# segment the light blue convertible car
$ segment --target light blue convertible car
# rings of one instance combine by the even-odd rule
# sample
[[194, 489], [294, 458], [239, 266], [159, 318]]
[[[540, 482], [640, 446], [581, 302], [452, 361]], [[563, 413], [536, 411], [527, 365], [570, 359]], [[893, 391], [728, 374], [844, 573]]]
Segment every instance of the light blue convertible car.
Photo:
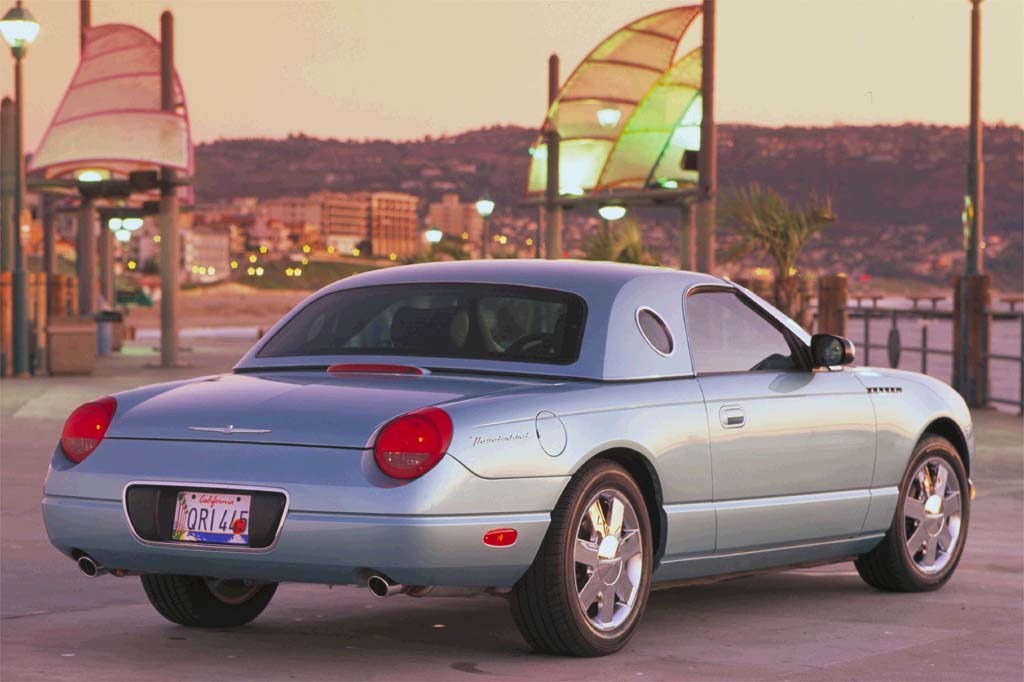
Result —
[[907, 372], [851, 367], [853, 348], [847, 339], [821, 334], [812, 337], [752, 292], [713, 276], [646, 267], [578, 262], [480, 261], [397, 267], [354, 276], [313, 294], [288, 314], [240, 360], [232, 373], [138, 388], [88, 403], [69, 416], [46, 481], [43, 511], [51, 542], [89, 575], [138, 575], [156, 611], [177, 624], [204, 627], [242, 626], [262, 612], [281, 581], [367, 586], [376, 596], [457, 594], [475, 590], [506, 596], [523, 637], [536, 649], [558, 654], [603, 655], [621, 648], [635, 630], [653, 585], [778, 567], [852, 560], [867, 583], [883, 590], [920, 591], [942, 587], [960, 560], [968, 530], [973, 444], [971, 417], [960, 396], [935, 379]]

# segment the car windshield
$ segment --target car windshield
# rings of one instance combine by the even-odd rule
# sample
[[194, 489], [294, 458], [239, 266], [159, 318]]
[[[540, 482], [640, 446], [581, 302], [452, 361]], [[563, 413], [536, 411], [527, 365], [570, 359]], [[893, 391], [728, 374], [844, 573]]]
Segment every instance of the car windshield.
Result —
[[483, 284], [423, 284], [417, 283], [349, 289], [327, 294], [309, 303], [269, 339], [256, 356], [262, 358], [304, 356], [353, 355], [392, 355], [568, 364], [578, 358], [586, 311], [584, 301], [574, 294], [530, 287]]

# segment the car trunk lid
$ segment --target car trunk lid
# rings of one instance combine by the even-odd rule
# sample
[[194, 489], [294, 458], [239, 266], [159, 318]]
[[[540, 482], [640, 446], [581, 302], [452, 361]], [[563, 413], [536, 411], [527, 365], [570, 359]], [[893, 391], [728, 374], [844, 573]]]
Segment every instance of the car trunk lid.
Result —
[[406, 375], [390, 374], [329, 373], [322, 371], [276, 371], [228, 374], [171, 386], [166, 390], [134, 400], [131, 392], [119, 398], [119, 407], [106, 438], [234, 441], [363, 449], [369, 446], [378, 429], [391, 418], [419, 408], [472, 397], [506, 392], [547, 382], [529, 379], [443, 374]]

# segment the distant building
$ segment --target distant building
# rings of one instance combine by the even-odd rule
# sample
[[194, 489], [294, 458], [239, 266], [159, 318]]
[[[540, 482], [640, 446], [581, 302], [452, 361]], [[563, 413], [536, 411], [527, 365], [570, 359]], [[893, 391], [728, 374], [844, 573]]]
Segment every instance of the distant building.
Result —
[[207, 283], [227, 279], [230, 272], [230, 230], [205, 227], [195, 227], [182, 232], [182, 248], [183, 273], [185, 281]]
[[440, 229], [448, 238], [465, 241], [470, 246], [469, 251], [474, 254], [478, 253], [482, 232], [482, 219], [473, 203], [461, 203], [457, 194], [445, 194], [440, 202], [431, 203], [428, 208], [427, 227]]
[[394, 192], [371, 192], [345, 193], [322, 191], [303, 197], [283, 197], [262, 201], [255, 213], [255, 220], [249, 232], [250, 246], [265, 246], [271, 252], [283, 252], [306, 246], [325, 246], [338, 252], [399, 258], [411, 256], [421, 250], [418, 214], [418, 198], [409, 194]]
[[318, 195], [322, 202], [322, 225], [324, 244], [342, 253], [355, 253], [369, 247], [370, 253], [359, 254], [400, 258], [411, 256], [421, 250], [422, 246], [419, 230], [418, 209], [419, 198], [409, 194], [393, 192], [363, 192], [347, 194], [323, 192]]
[[422, 250], [423, 246], [419, 228], [418, 210], [419, 198], [408, 194], [391, 192], [374, 192], [367, 195], [370, 208], [369, 240], [373, 256], [388, 256], [393, 259], [411, 256]]
[[315, 195], [322, 204], [322, 220], [321, 227], [324, 241], [327, 246], [341, 253], [353, 253], [368, 239], [370, 212], [369, 203], [359, 196], [333, 192], [322, 192]]
[[260, 202], [260, 209], [263, 215], [269, 220], [275, 220], [285, 224], [306, 224], [321, 225], [323, 220], [323, 204], [319, 194], [313, 194], [307, 197], [284, 197], [267, 200]]

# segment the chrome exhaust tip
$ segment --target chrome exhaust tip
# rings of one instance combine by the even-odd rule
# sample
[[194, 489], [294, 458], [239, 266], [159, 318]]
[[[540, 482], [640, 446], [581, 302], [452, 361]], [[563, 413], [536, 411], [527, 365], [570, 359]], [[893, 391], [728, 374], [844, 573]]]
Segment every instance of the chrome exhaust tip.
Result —
[[83, 555], [77, 559], [77, 566], [82, 573], [88, 577], [97, 577], [108, 573], [108, 569], [104, 567], [88, 555]]
[[380, 575], [371, 575], [367, 581], [367, 586], [373, 595], [379, 598], [383, 598], [402, 593], [405, 588], [403, 585], [393, 582], [389, 579]]

